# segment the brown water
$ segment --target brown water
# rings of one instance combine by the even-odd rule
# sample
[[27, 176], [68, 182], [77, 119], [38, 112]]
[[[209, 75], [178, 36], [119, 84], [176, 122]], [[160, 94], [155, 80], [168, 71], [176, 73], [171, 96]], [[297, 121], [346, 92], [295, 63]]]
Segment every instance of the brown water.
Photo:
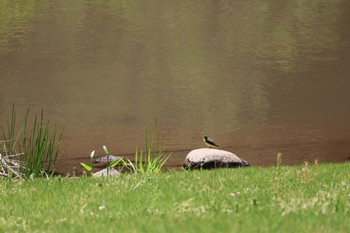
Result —
[[144, 145], [146, 126], [156, 120], [163, 138], [164, 149], [174, 152], [168, 166], [180, 166], [189, 150], [203, 146], [201, 136], [206, 133], [225, 149], [235, 152], [253, 165], [271, 165], [275, 163], [277, 153], [282, 151], [284, 164], [299, 164], [303, 161], [338, 162], [345, 161], [350, 154], [350, 2], [345, 0], [291, 1], [249, 1], [244, 0], [168, 1], [28, 1], [0, 0], [0, 88], [4, 101], [1, 118], [6, 120], [13, 101], [22, 115], [28, 106], [35, 112], [43, 108], [47, 118], [64, 127], [64, 140], [59, 168], [63, 171], [68, 171], [87, 159], [90, 152], [95, 149], [102, 156], [101, 145], [107, 145], [113, 154], [130, 154]]

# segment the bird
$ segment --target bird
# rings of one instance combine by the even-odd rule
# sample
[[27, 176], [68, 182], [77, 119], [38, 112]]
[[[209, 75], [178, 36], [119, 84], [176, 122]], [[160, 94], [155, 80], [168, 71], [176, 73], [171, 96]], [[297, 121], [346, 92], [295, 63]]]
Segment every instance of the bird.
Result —
[[216, 144], [215, 143], [215, 142], [206, 135], [204, 135], [203, 140], [208, 147], [213, 148], [221, 148]]

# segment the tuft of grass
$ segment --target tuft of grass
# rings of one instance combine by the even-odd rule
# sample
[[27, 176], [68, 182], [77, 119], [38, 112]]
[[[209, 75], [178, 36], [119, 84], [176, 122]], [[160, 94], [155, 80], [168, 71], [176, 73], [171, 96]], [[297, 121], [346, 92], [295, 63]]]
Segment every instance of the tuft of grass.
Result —
[[44, 121], [43, 109], [39, 118], [36, 114], [35, 116], [33, 125], [27, 134], [27, 122], [25, 122], [22, 144], [21, 145], [23, 152], [24, 152], [21, 160], [27, 164], [23, 171], [25, 177], [33, 176], [37, 177], [42, 175], [44, 171], [48, 175], [54, 174], [54, 167], [57, 160], [58, 155], [59, 151], [59, 145], [61, 145], [63, 130], [59, 135], [55, 126], [52, 130], [50, 126], [50, 121]]
[[24, 178], [44, 176], [49, 176], [53, 174], [55, 166], [59, 153], [59, 147], [62, 141], [63, 130], [59, 133], [56, 128], [56, 126], [52, 127], [49, 121], [44, 121], [44, 114], [42, 109], [40, 116], [35, 115], [31, 127], [28, 122], [29, 118], [30, 109], [28, 109], [20, 125], [20, 128], [17, 130], [18, 123], [15, 109], [15, 105], [12, 106], [11, 119], [7, 121], [6, 128], [2, 128], [2, 144], [0, 153], [8, 158], [18, 157], [19, 162], [16, 171], [17, 176]]
[[166, 162], [169, 158], [171, 154], [163, 152], [163, 148], [161, 139], [156, 127], [157, 125], [154, 126], [150, 124], [146, 130], [146, 155], [144, 155], [144, 151], [136, 149], [135, 156], [135, 163], [129, 163], [135, 173], [150, 174], [159, 173]]

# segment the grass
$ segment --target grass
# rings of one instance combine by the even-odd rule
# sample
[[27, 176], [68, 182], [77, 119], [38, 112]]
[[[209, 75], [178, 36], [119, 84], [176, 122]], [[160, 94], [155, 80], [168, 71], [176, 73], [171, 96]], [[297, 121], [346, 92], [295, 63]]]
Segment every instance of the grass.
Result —
[[310, 165], [306, 163], [302, 166], [288, 167], [279, 166], [267, 168], [253, 167], [233, 169], [219, 169], [196, 171], [181, 171], [142, 175], [138, 174], [131, 175], [127, 174], [117, 177], [92, 178], [85, 177], [73, 179], [65, 178], [36, 179], [24, 181], [13, 181], [0, 178], [0, 232], [169, 232], [350, 232], [350, 163]]

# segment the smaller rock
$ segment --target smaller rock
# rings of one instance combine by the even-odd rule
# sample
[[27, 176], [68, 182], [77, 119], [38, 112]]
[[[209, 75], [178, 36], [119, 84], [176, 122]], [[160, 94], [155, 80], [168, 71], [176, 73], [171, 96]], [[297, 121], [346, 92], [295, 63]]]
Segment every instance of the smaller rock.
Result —
[[222, 167], [234, 167], [249, 166], [248, 162], [240, 158], [231, 152], [223, 150], [217, 149], [205, 148], [201, 148], [190, 151], [185, 160], [183, 167], [187, 169], [190, 168], [201, 168], [206, 169]]
[[102, 157], [95, 160], [97, 161], [95, 162], [100, 163], [104, 163], [114, 161], [123, 158], [119, 156], [109, 155], [109, 161], [108, 160], [108, 155], [107, 155]]
[[[113, 168], [112, 169], [110, 168], [106, 168], [93, 174], [94, 177], [112, 176], [116, 176], [120, 175], [120, 172]], [[107, 169], [109, 169], [109, 171], [107, 174]]]

